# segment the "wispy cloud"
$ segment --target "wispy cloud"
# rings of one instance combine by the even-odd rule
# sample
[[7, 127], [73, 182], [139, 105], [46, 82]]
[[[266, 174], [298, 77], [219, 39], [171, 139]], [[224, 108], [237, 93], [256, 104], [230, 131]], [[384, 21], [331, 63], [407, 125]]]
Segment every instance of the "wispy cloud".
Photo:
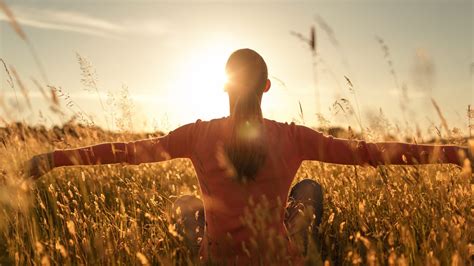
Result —
[[[425, 99], [423, 98], [429, 99], [430, 96], [429, 95], [426, 91], [416, 90], [415, 89], [413, 90], [408, 91], [407, 95], [408, 99]], [[390, 89], [388, 92], [389, 95], [393, 96], [400, 97], [402, 93], [399, 89]]]
[[[95, 17], [91, 15], [75, 11], [67, 10], [39, 8], [33, 8], [22, 6], [11, 5], [10, 7], [14, 14], [17, 21], [23, 26], [49, 30], [53, 30], [77, 33], [108, 38], [120, 39], [128, 35], [160, 35], [166, 33], [166, 28], [162, 22], [152, 18], [128, 20], [117, 22], [102, 18]], [[0, 21], [7, 21], [8, 18], [2, 13], [0, 13]]]

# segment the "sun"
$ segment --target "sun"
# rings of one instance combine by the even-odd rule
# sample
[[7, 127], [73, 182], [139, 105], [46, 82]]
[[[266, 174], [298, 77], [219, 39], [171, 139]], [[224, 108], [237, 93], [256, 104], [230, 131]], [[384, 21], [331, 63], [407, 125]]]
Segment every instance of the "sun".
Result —
[[184, 57], [177, 79], [171, 89], [170, 96], [180, 103], [179, 109], [185, 113], [191, 119], [199, 118], [204, 119], [209, 119], [227, 116], [229, 112], [228, 105], [228, 97], [224, 89], [227, 78], [224, 69], [226, 61], [230, 53], [226, 50], [209, 47], [203, 51], [195, 51], [192, 56]]
[[203, 58], [190, 63], [190, 68], [188, 72], [189, 74], [186, 79], [190, 87], [190, 96], [194, 99], [200, 100], [202, 102], [208, 102], [213, 100], [215, 96], [221, 95], [224, 90], [224, 86], [227, 80], [227, 77], [224, 70], [224, 63], [216, 57], [209, 57]]

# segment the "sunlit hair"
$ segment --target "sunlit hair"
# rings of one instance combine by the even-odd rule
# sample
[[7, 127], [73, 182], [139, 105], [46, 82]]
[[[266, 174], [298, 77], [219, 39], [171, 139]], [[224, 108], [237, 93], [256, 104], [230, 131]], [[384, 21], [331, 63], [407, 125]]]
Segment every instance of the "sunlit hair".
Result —
[[231, 138], [225, 149], [228, 158], [233, 167], [235, 176], [238, 180], [243, 182], [254, 179], [258, 171], [264, 163], [266, 158], [267, 152], [263, 122], [263, 118], [260, 104], [262, 95], [264, 91], [268, 77], [267, 65], [261, 56], [256, 52], [250, 49], [241, 49], [232, 53], [227, 62], [226, 67], [226, 71], [228, 78], [226, 89], [233, 100], [234, 105], [231, 114], [231, 119], [233, 123], [233, 128]]

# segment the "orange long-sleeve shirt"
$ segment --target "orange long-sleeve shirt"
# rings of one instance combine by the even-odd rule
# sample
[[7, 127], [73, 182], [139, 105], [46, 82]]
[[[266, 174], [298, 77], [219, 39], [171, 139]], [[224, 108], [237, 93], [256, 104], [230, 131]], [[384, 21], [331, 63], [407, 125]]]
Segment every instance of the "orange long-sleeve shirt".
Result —
[[[222, 144], [229, 141], [232, 128], [232, 120], [227, 117], [208, 121], [200, 121], [182, 126], [162, 137], [123, 143], [106, 143], [77, 149], [53, 151], [54, 167], [73, 165], [124, 163], [137, 164], [161, 161], [176, 158], [190, 158], [194, 166], [199, 180], [205, 211], [206, 227], [205, 236], [201, 244], [201, 255], [205, 258], [209, 255], [217, 257], [231, 249], [237, 255], [242, 253], [241, 244], [248, 240], [252, 234], [251, 230], [245, 227], [241, 219], [245, 213], [250, 198], [257, 199], [264, 194], [268, 201], [269, 207], [279, 213], [279, 219], [271, 225], [280, 235], [287, 235], [283, 220], [285, 203], [294, 177], [303, 160], [315, 160], [329, 163], [355, 165], [410, 164], [445, 163], [462, 164], [459, 153], [463, 149], [466, 153], [468, 148], [446, 145], [442, 146], [413, 144], [390, 142], [368, 143], [364, 141], [347, 140], [324, 135], [307, 127], [264, 119], [265, 138], [270, 149], [265, 163], [259, 171], [254, 181], [243, 184], [227, 177], [225, 167], [219, 154], [222, 150]], [[233, 243], [229, 244], [229, 235]]]

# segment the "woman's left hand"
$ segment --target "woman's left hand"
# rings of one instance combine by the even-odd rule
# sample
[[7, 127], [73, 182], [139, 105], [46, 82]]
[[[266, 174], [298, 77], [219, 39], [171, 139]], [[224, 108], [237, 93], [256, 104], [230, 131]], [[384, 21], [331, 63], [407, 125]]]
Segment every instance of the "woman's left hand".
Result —
[[29, 178], [37, 179], [48, 172], [54, 167], [53, 165], [52, 154], [50, 153], [43, 153], [45, 154], [41, 154], [33, 156], [30, 160], [26, 161], [25, 170], [26, 176]]

